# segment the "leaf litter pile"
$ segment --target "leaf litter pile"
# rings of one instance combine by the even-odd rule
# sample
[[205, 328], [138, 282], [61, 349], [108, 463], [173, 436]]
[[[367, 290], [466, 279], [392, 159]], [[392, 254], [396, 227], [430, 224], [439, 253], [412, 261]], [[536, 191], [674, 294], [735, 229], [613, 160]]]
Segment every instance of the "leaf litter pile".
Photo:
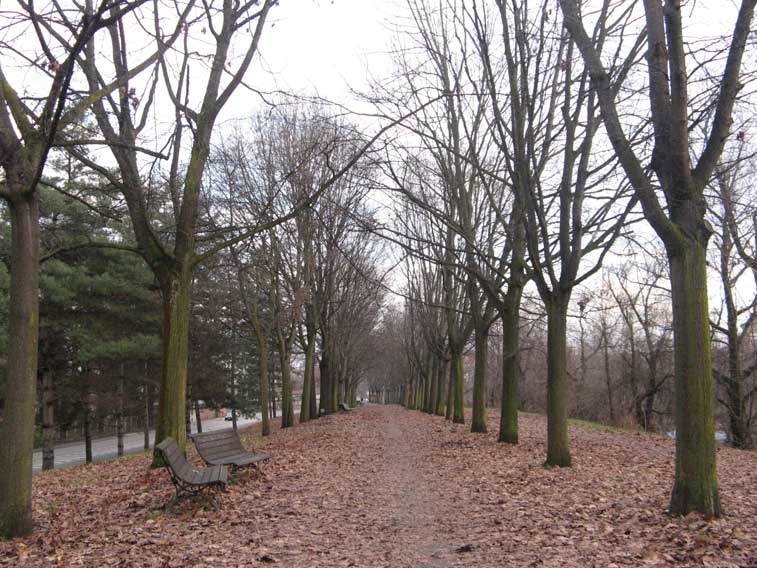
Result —
[[[371, 405], [349, 413], [331, 416], [286, 430], [275, 429], [262, 447], [256, 434], [256, 448], [274, 452], [263, 476], [238, 472], [226, 493], [219, 494], [217, 511], [201, 500], [183, 500], [170, 513], [162, 509], [174, 493], [165, 470], [148, 470], [149, 456], [143, 455], [34, 475], [34, 536], [0, 543], [0, 566], [47, 567], [197, 567], [201, 566], [362, 567], [524, 567], [757, 566], [757, 453], [721, 448], [718, 455], [721, 498], [727, 515], [711, 523], [696, 515], [675, 519], [664, 514], [673, 476], [674, 442], [659, 436], [572, 425], [573, 469], [544, 469], [546, 422], [542, 416], [521, 415], [521, 444], [510, 446], [496, 443], [497, 416], [490, 416], [489, 434], [471, 434], [467, 427], [399, 407]], [[189, 458], [199, 464], [192, 449]]]

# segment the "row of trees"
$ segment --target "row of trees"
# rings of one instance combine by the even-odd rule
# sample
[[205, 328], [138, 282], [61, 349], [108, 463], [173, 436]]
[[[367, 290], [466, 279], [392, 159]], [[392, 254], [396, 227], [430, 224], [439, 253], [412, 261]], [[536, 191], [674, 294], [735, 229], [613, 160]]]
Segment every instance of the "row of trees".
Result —
[[[677, 441], [675, 482], [669, 510], [683, 515], [694, 509], [715, 517], [720, 514], [716, 471], [713, 368], [721, 381], [733, 441], [744, 448], [750, 446], [753, 396], [750, 343], [754, 310], [754, 293], [740, 304], [735, 281], [754, 270], [750, 201], [733, 198], [749, 188], [744, 179], [748, 121], [734, 112], [747, 71], [741, 70], [755, 2], [743, 1], [727, 34], [705, 39], [707, 56], [685, 40], [680, 1], [634, 3], [606, 1], [586, 4], [563, 0], [560, 11], [545, 3], [532, 4], [510, 0], [434, 3], [410, 0], [411, 23], [396, 53], [395, 80], [376, 86], [370, 100], [387, 116], [423, 107], [405, 126], [405, 135], [393, 139], [383, 161], [387, 191], [395, 196], [395, 219], [381, 230], [406, 251], [407, 300], [404, 321], [408, 379], [402, 390], [405, 404], [463, 421], [463, 353], [473, 344], [472, 431], [485, 431], [488, 352], [493, 325], [501, 337], [501, 442], [517, 442], [521, 335], [543, 317], [546, 343], [546, 405], [548, 424], [546, 466], [571, 466], [567, 424], [572, 392], [589, 373], [592, 356], [602, 350], [612, 399], [612, 346], [624, 333], [631, 359], [629, 383], [636, 419], [648, 428], [656, 395], [670, 375], [675, 388], [672, 403]], [[601, 281], [602, 266], [623, 241], [639, 248], [650, 239], [646, 227], [650, 225], [665, 248], [652, 280], [616, 269], [597, 299], [587, 291]], [[710, 327], [707, 259], [715, 219], [718, 262], [725, 300]], [[728, 364], [713, 365], [711, 328], [726, 345]], [[661, 288], [669, 287], [670, 325], [657, 325]], [[585, 322], [589, 308], [597, 313], [594, 346], [587, 341]], [[579, 336], [572, 350], [567, 341], [572, 330]], [[748, 95], [741, 94], [745, 103], [739, 113], [748, 115]], [[672, 369], [665, 359], [672, 339]], [[578, 321], [571, 331], [569, 315]]]
[[[255, 58], [274, 0], [154, 3], [143, 0], [103, 0], [78, 7], [20, 2], [3, 16], [7, 30], [2, 50], [14, 56], [2, 62], [0, 98], [0, 161], [4, 175], [0, 189], [8, 219], [7, 325], [0, 454], [0, 535], [11, 536], [31, 531], [31, 458], [34, 439], [38, 376], [57, 374], [83, 388], [83, 383], [104, 382], [97, 390], [122, 402], [137, 397], [119, 377], [133, 377], [133, 385], [157, 383], [156, 441], [172, 436], [185, 446], [188, 400], [205, 399], [259, 405], [267, 434], [272, 385], [280, 381], [283, 425], [293, 423], [292, 385], [289, 362], [301, 352], [304, 363], [302, 421], [334, 410], [338, 401], [353, 399], [363, 367], [358, 355], [367, 350], [365, 331], [372, 329], [380, 299], [376, 238], [358, 234], [371, 216], [361, 203], [373, 170], [359, 161], [377, 137], [368, 138], [324, 109], [281, 105], [231, 136], [214, 135], [216, 122], [238, 88], [249, 89], [246, 75]], [[63, 214], [61, 195], [105, 219], [92, 228], [60, 227], [61, 242], [50, 247], [40, 240]], [[40, 313], [40, 265], [49, 256], [44, 270], [82, 274], [82, 288], [73, 293], [43, 285]], [[48, 162], [48, 156], [60, 153], [87, 173], [84, 185], [58, 182], [60, 167]], [[38, 365], [38, 352], [48, 344], [47, 329], [55, 327], [55, 309], [60, 309], [62, 344]], [[49, 422], [51, 389], [45, 387], [44, 420]], [[126, 253], [139, 255], [146, 265], [123, 260]], [[317, 375], [322, 383], [319, 410], [315, 385]], [[149, 366], [156, 360], [160, 369], [157, 381]], [[44, 186], [59, 192], [42, 200]], [[32, 69], [20, 74], [14, 63]]]

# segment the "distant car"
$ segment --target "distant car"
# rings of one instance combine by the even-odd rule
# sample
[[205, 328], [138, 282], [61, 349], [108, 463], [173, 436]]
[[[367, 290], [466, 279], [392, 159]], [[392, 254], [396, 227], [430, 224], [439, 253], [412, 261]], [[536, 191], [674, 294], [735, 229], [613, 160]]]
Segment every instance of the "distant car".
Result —
[[233, 419], [233, 412], [229, 410], [230, 411], [226, 411], [224, 418], [225, 421], [232, 421]]

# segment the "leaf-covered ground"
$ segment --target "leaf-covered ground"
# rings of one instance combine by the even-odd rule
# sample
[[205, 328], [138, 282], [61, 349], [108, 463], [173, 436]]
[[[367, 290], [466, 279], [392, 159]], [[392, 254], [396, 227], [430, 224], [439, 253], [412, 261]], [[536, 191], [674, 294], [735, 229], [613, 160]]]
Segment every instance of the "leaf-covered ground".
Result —
[[0, 566], [49, 567], [117, 567], [273, 566], [290, 567], [486, 567], [757, 566], [757, 453], [719, 449], [720, 486], [726, 517], [709, 523], [695, 515], [673, 519], [664, 514], [672, 479], [674, 443], [662, 437], [581, 426], [572, 426], [573, 469], [543, 469], [546, 429], [544, 417], [522, 415], [520, 446], [496, 444], [496, 416], [490, 417], [490, 434], [471, 434], [466, 426], [454, 426], [439, 418], [395, 407], [370, 406], [286, 430], [276, 429], [262, 447], [275, 453], [264, 477], [245, 473], [218, 498], [219, 510], [206, 509], [201, 502], [185, 502], [169, 514], [161, 508], [173, 494], [166, 472], [147, 469], [149, 458], [145, 455], [39, 474], [34, 476], [34, 513], [37, 525], [34, 536], [0, 543]]

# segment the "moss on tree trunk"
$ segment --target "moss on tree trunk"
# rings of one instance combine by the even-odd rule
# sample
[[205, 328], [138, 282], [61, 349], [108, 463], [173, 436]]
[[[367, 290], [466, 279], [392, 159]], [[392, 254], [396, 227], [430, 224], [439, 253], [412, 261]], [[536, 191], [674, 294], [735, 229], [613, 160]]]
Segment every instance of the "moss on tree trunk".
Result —
[[9, 306], [9, 327], [7, 361], [4, 395], [4, 416], [0, 426], [0, 531], [0, 537], [13, 537], [28, 534], [32, 531], [31, 500], [33, 443], [36, 400], [39, 308], [38, 293], [39, 237], [38, 228], [39, 206], [37, 194], [33, 193], [8, 203], [11, 222], [11, 258]]
[[682, 242], [669, 257], [673, 307], [675, 378], [676, 457], [675, 480], [670, 503], [670, 513], [684, 515], [695, 510], [715, 518], [721, 514], [717, 477], [710, 330], [707, 291], [706, 246], [693, 239], [683, 237]]
[[[193, 281], [191, 268], [186, 265], [179, 273], [169, 277], [162, 287], [162, 296], [164, 316], [163, 325], [163, 360], [155, 441], [156, 445], [168, 437], [174, 437], [182, 450], [186, 447], [186, 398], [190, 309]], [[161, 465], [161, 460], [156, 452], [152, 465]]]

